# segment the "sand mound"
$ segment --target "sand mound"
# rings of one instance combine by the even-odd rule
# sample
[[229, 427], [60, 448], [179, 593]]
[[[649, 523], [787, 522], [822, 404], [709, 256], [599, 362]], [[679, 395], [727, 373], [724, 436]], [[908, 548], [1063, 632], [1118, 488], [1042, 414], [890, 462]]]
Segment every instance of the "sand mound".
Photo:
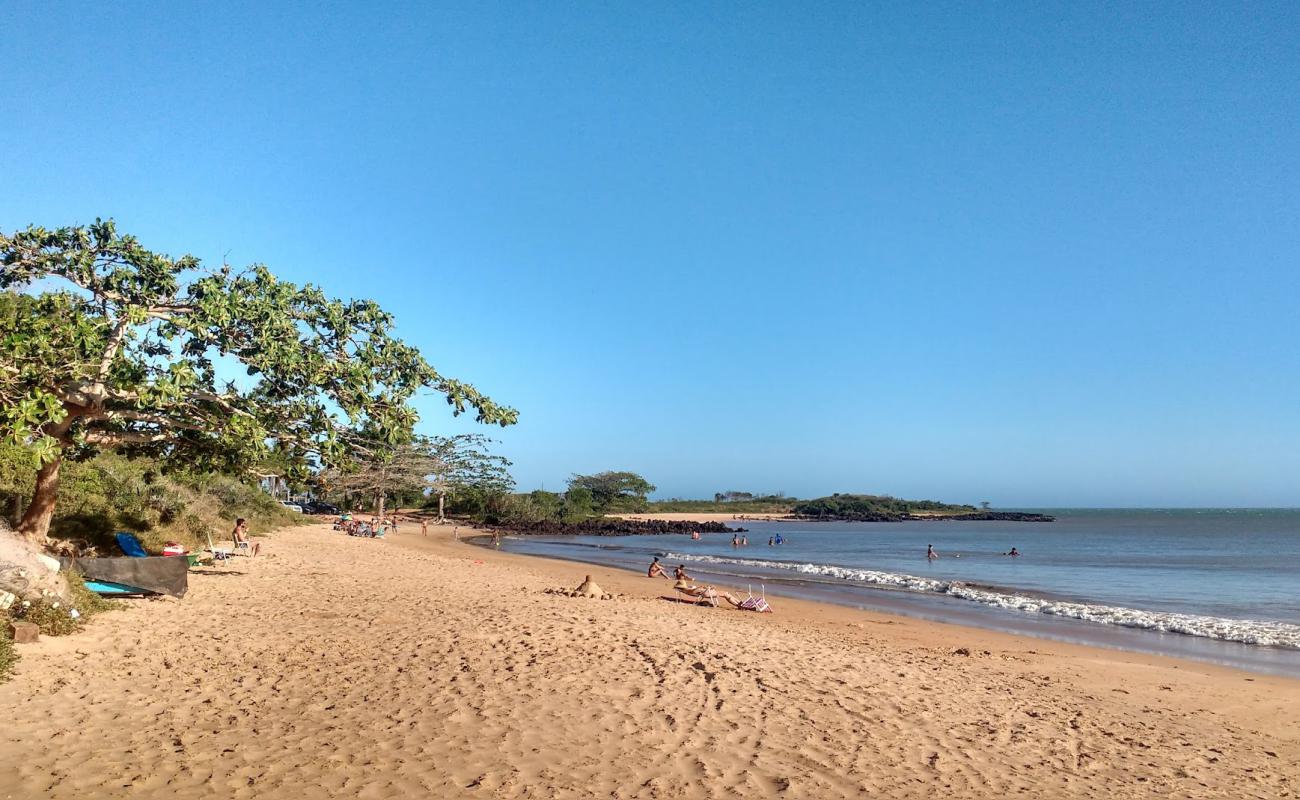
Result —
[[587, 575], [582, 583], [575, 589], [549, 589], [544, 591], [549, 594], [555, 594], [572, 597], [580, 597], [609, 600], [615, 599], [616, 595], [606, 592]]

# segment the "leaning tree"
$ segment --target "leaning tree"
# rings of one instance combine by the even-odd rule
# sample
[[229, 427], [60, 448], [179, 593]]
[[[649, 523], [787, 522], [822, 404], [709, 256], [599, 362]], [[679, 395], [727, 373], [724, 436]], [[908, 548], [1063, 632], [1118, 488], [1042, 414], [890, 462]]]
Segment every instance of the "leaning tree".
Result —
[[[118, 233], [112, 220], [87, 226], [0, 232], [0, 289], [42, 288], [41, 293], [7, 293], [0, 304], [0, 435], [29, 449], [39, 465], [32, 498], [16, 532], [32, 542], [44, 541], [57, 502], [61, 462], [108, 448], [156, 457], [164, 463], [246, 471], [273, 450], [300, 470], [354, 460], [408, 440], [417, 417], [410, 400], [423, 388], [442, 393], [456, 415], [473, 408], [480, 422], [510, 425], [518, 412], [497, 404], [469, 385], [440, 375], [415, 349], [392, 336], [393, 318], [370, 300], [331, 300], [318, 287], [280, 281], [263, 266], [206, 270], [190, 255], [174, 258], [145, 249], [134, 237]], [[224, 379], [241, 366], [247, 377], [238, 381]], [[364, 441], [346, 431], [367, 430]]]

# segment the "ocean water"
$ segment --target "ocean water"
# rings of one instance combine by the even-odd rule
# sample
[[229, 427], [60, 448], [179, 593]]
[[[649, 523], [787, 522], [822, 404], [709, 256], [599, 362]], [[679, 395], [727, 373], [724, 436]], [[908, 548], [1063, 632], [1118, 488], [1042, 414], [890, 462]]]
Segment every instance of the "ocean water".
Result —
[[[697, 542], [686, 536], [576, 537], [506, 537], [506, 550], [642, 570], [656, 554], [671, 567], [682, 563], [690, 573], [733, 586], [764, 585], [775, 591], [855, 606], [1059, 639], [1196, 658], [1263, 671], [1300, 675], [1300, 509], [1152, 510], [1046, 510], [1058, 517], [1053, 523], [973, 522], [850, 523], [789, 521], [728, 523], [748, 530], [749, 546], [733, 548], [730, 534], [706, 534]], [[941, 556], [934, 561], [924, 557], [930, 543]], [[770, 547], [767, 540], [779, 533], [786, 543]], [[1002, 555], [1014, 546], [1023, 554], [1017, 558]]]

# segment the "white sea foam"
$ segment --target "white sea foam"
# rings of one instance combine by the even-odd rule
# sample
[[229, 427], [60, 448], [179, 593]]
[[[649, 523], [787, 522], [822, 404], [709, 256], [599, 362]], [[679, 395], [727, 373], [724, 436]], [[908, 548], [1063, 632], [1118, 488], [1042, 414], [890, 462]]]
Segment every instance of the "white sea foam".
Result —
[[1300, 625], [1271, 621], [1234, 619], [1179, 613], [1143, 610], [1096, 604], [1073, 602], [973, 587], [958, 581], [945, 581], [888, 572], [818, 564], [728, 558], [703, 555], [667, 553], [666, 560], [768, 568], [839, 579], [851, 582], [945, 595], [999, 608], [1078, 619], [1101, 624], [1176, 633], [1242, 643], [1300, 649]]

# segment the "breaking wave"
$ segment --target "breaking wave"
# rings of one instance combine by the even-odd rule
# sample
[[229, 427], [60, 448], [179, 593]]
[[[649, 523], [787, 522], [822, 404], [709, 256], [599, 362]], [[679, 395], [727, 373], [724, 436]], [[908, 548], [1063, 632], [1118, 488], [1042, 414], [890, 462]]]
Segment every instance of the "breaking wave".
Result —
[[1180, 613], [1152, 611], [1061, 600], [977, 587], [958, 581], [945, 581], [888, 572], [820, 564], [729, 558], [668, 552], [667, 560], [765, 568], [839, 579], [855, 583], [949, 596], [997, 608], [1077, 619], [1101, 624], [1182, 634], [1239, 643], [1300, 649], [1300, 625], [1271, 621], [1233, 619]]

